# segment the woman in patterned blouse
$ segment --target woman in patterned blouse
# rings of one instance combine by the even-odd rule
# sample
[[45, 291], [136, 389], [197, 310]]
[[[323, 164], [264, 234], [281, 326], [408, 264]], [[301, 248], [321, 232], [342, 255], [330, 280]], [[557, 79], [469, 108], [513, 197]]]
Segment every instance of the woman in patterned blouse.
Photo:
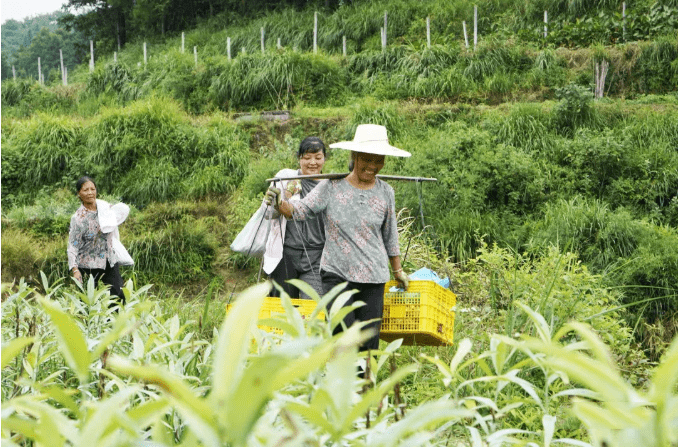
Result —
[[[389, 264], [397, 281], [406, 289], [410, 281], [401, 266], [394, 193], [392, 187], [376, 177], [384, 165], [385, 155], [409, 157], [410, 153], [389, 145], [385, 126], [366, 124], [358, 126], [353, 140], [333, 144], [329, 147], [351, 150], [352, 169], [346, 178], [334, 180], [323, 180], [303, 200], [296, 202], [285, 201], [277, 188], [269, 188], [266, 200], [289, 219], [303, 220], [311, 213], [322, 213], [325, 220], [326, 241], [320, 264], [324, 294], [340, 283], [348, 282], [347, 290], [358, 290], [346, 304], [350, 305], [355, 301], [362, 301], [367, 304], [348, 314], [343, 320], [348, 328], [356, 321], [377, 320], [364, 327], [374, 329], [376, 334], [361, 346], [361, 350], [378, 349], [383, 305], [384, 285], [390, 279]], [[336, 332], [343, 330], [338, 326]]]
[[71, 218], [67, 251], [69, 267], [76, 281], [82, 282], [84, 274], [93, 276], [96, 284], [100, 280], [111, 287], [110, 293], [124, 301], [124, 295], [122, 291], [123, 282], [119, 271], [118, 260], [112, 245], [115, 232], [103, 233], [100, 228], [97, 201], [97, 190], [94, 182], [89, 176], [83, 176], [76, 183], [77, 194], [82, 204]]

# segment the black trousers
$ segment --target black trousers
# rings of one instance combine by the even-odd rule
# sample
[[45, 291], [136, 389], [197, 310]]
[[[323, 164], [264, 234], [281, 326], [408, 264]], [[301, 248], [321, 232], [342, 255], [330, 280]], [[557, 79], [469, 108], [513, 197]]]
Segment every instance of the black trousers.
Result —
[[[375, 350], [379, 348], [379, 335], [383, 313], [383, 305], [384, 289], [385, 283], [358, 283], [349, 281], [345, 290], [357, 289], [358, 290], [346, 303], [347, 306], [357, 301], [362, 301], [367, 304], [347, 314], [344, 320], [347, 327], [351, 327], [355, 321], [367, 321], [375, 318], [379, 320], [366, 325], [365, 329], [372, 328], [376, 330], [376, 334], [361, 345], [360, 351]], [[323, 294], [326, 294], [334, 287], [339, 284], [347, 281], [347, 280], [333, 273], [322, 271]], [[334, 330], [335, 335], [343, 330], [340, 324]], [[331, 302], [328, 307], [332, 305]]]
[[[284, 282], [290, 279], [299, 279], [309, 284], [318, 294], [322, 296], [322, 283], [319, 271], [319, 267], [323, 249], [322, 248], [316, 249], [309, 248], [305, 250], [301, 250], [288, 247], [284, 247], [282, 259], [278, 265], [269, 277], [282, 287], [285, 292], [292, 298], [311, 299], [310, 297], [291, 284]], [[279, 291], [274, 287], [271, 292], [270, 296], [277, 297], [280, 295]]]
[[126, 299], [122, 290], [123, 282], [119, 269], [119, 265], [117, 263], [113, 266], [110, 265], [107, 260], [106, 269], [99, 269], [79, 268], [83, 277], [83, 283], [86, 283], [85, 275], [90, 275], [94, 277], [95, 287], [98, 285], [99, 279], [105, 284], [110, 286], [110, 292], [112, 296], [116, 296], [124, 303]]

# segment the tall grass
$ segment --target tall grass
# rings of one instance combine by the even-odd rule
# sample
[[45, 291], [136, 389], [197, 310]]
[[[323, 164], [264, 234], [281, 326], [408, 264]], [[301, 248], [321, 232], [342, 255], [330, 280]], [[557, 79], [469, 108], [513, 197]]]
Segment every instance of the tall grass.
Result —
[[502, 119], [500, 126], [496, 131], [496, 138], [500, 142], [520, 148], [528, 152], [537, 152], [546, 154], [555, 143], [556, 137], [551, 131], [552, 127], [551, 120], [548, 114], [546, 114], [540, 105], [532, 104], [517, 106], [510, 114]]
[[678, 45], [677, 38], [674, 36], [661, 37], [643, 47], [640, 55], [636, 61], [634, 69], [635, 81], [639, 92], [644, 93], [660, 92], [661, 93], [675, 91], [674, 86], [678, 84]]
[[217, 107], [224, 110], [232, 110], [257, 108], [282, 109], [291, 107], [300, 102], [307, 101], [319, 104], [335, 104], [346, 95], [344, 74], [337, 64], [325, 57], [289, 51], [278, 54], [265, 55], [257, 54], [242, 55], [231, 64], [227, 65], [221, 74], [213, 79], [210, 88], [210, 100]]
[[72, 187], [76, 179], [85, 174], [93, 176], [100, 192], [121, 196], [129, 203], [144, 206], [153, 201], [169, 200], [188, 190], [193, 197], [231, 191], [244, 177], [249, 156], [249, 138], [238, 129], [216, 118], [208, 121], [203, 129], [193, 126], [177, 104], [160, 98], [134, 103], [123, 109], [107, 109], [91, 121], [83, 123], [64, 117], [39, 116], [34, 119], [14, 126], [10, 136], [3, 140], [3, 205], [21, 204], [34, 197], [43, 188], [50, 190], [61, 187]]
[[10, 204], [16, 201], [21, 202], [23, 197], [34, 197], [41, 186], [48, 185], [67, 186], [81, 164], [84, 135], [81, 128], [70, 118], [40, 114], [29, 120], [18, 124], [13, 128], [11, 136], [3, 141], [2, 169], [3, 173], [3, 204]]
[[560, 200], [556, 203], [548, 203], [545, 207], [545, 216], [539, 230], [533, 236], [532, 243], [538, 246], [545, 244], [552, 243], [579, 253], [586, 262], [598, 269], [603, 269], [623, 258], [630, 258], [638, 246], [638, 232], [637, 225], [633, 220], [629, 213], [622, 210], [615, 212], [610, 210], [606, 204], [597, 200], [588, 200], [582, 197], [576, 197], [569, 200]]
[[159, 281], [166, 284], [185, 284], [208, 278], [212, 273], [212, 264], [216, 257], [217, 241], [214, 234], [210, 232], [205, 224], [191, 219], [175, 222], [167, 222], [166, 226], [159, 231], [130, 238], [126, 243], [128, 250], [135, 260], [135, 267], [142, 281]]

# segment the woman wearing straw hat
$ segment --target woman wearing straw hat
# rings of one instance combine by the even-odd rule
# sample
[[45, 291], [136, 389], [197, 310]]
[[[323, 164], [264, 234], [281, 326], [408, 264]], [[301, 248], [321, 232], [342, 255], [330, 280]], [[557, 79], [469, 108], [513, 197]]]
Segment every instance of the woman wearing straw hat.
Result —
[[331, 144], [330, 147], [350, 150], [353, 167], [347, 177], [335, 180], [323, 180], [302, 200], [292, 203], [284, 200], [279, 189], [272, 187], [267, 191], [267, 201], [289, 219], [302, 220], [313, 213], [324, 214], [326, 240], [320, 264], [324, 294], [338, 284], [348, 282], [347, 290], [358, 289], [346, 305], [350, 305], [355, 301], [362, 301], [367, 304], [346, 315], [344, 321], [349, 328], [355, 321], [378, 320], [365, 327], [376, 329], [376, 334], [361, 346], [361, 350], [377, 349], [383, 308], [384, 285], [390, 279], [389, 264], [397, 281], [406, 289], [410, 281], [401, 266], [395, 206], [394, 192], [390, 185], [376, 177], [384, 165], [385, 156], [410, 157], [410, 153], [392, 146], [388, 143], [387, 132], [383, 125], [363, 124], [358, 126], [353, 140]]

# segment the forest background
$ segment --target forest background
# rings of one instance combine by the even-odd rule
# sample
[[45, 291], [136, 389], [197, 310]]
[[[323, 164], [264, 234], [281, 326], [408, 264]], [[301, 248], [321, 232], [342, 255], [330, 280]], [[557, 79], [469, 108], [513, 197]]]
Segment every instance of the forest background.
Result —
[[[260, 203], [268, 178], [281, 168], [296, 165], [294, 152], [302, 137], [319, 134], [327, 143], [352, 138], [356, 124], [370, 122], [388, 126], [391, 143], [414, 153], [410, 160], [389, 160], [383, 173], [438, 178], [436, 184], [395, 184], [406, 272], [427, 266], [450, 278], [458, 300], [456, 338], [470, 337], [482, 346], [490, 346], [483, 333], [520, 334], [530, 321], [515, 314], [515, 302], [526, 302], [548, 317], [555, 329], [573, 317], [590, 323], [611, 347], [629, 381], [641, 387], [678, 330], [678, 5], [675, 0], [626, 2], [606, 1], [539, 1], [487, 0], [478, 2], [478, 43], [473, 45], [473, 3], [458, 1], [325, 2], [71, 2], [92, 9], [79, 15], [59, 14], [57, 29], [42, 28], [34, 39], [5, 56], [5, 28], [3, 24], [2, 145], [2, 282], [24, 280], [47, 293], [39, 272], [50, 282], [69, 284], [65, 253], [69, 219], [78, 205], [72, 185], [84, 173], [96, 178], [102, 198], [129, 203], [133, 210], [120, 235], [137, 263], [122, 273], [139, 287], [150, 282], [163, 305], [194, 322], [202, 334], [210, 334], [223, 311], [207, 321], [207, 303], [230, 301], [232, 294], [257, 281], [258, 262], [230, 251], [228, 245]], [[344, 172], [348, 154], [330, 152], [326, 172]], [[64, 86], [58, 52], [62, 45], [70, 72]], [[411, 385], [411, 401], [423, 400], [422, 383]], [[95, 68], [89, 70], [89, 39], [95, 41]], [[44, 84], [37, 81], [37, 57], [43, 55]], [[318, 18], [317, 52], [313, 40], [314, 16]], [[596, 80], [602, 82], [602, 98], [594, 98]], [[569, 422], [559, 429], [581, 435]], [[16, 81], [11, 78], [11, 64], [18, 68]], [[546, 36], [543, 11], [549, 10]], [[386, 46], [382, 32], [387, 12]], [[431, 43], [426, 43], [427, 17]], [[595, 77], [606, 65], [607, 75]]]

